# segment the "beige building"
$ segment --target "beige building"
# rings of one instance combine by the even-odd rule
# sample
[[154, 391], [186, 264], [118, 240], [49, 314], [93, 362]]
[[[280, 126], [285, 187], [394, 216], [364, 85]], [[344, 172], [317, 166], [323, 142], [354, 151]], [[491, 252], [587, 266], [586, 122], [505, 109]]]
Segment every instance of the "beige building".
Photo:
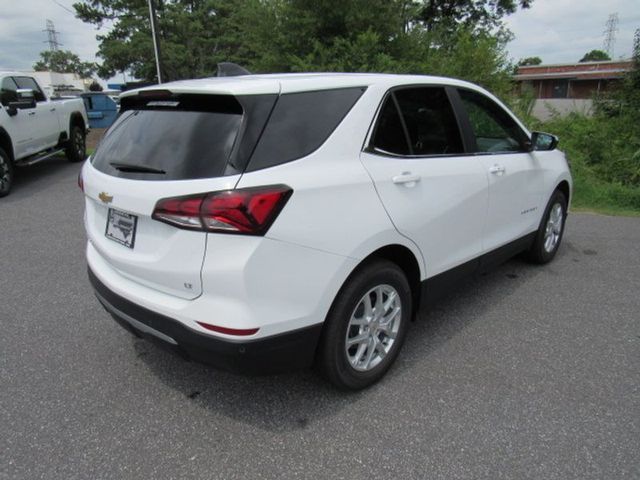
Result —
[[89, 78], [82, 78], [75, 74], [69, 73], [61, 73], [46, 71], [22, 71], [21, 73], [34, 77], [49, 97], [72, 96], [76, 96], [89, 90], [89, 86], [94, 79]]

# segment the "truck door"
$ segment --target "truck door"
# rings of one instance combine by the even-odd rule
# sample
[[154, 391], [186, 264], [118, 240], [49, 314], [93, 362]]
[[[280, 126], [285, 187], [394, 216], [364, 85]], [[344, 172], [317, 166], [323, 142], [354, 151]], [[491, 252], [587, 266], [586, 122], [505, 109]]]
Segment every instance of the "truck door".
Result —
[[15, 82], [20, 89], [28, 89], [33, 90], [37, 104], [33, 118], [33, 126], [31, 127], [34, 131], [34, 141], [40, 151], [53, 147], [57, 144], [62, 130], [58, 120], [58, 113], [56, 110], [56, 102], [49, 101], [43, 92], [33, 78], [24, 76], [26, 77], [14, 77]]
[[22, 158], [38, 151], [33, 133], [35, 129], [31, 127], [35, 113], [35, 109], [18, 109], [16, 114], [12, 116], [8, 115], [6, 110], [10, 102], [18, 101], [17, 91], [18, 87], [12, 77], [5, 77], [0, 86], [0, 102], [5, 110], [6, 116], [4, 126], [13, 143], [14, 155], [16, 159]]

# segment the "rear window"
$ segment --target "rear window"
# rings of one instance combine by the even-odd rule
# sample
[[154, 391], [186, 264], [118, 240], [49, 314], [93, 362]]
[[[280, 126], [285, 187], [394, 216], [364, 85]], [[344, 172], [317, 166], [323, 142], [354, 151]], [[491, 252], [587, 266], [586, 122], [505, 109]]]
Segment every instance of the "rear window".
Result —
[[150, 180], [181, 180], [217, 177], [224, 174], [242, 122], [243, 109], [234, 97], [219, 95], [183, 95], [179, 97], [157, 98], [140, 96], [123, 99], [123, 111], [102, 141], [93, 158], [92, 162], [95, 168], [109, 175], [126, 178]]
[[247, 168], [249, 172], [288, 162], [308, 155], [320, 147], [327, 139], [365, 91], [365, 87], [338, 89], [286, 94], [279, 97], [266, 127]]

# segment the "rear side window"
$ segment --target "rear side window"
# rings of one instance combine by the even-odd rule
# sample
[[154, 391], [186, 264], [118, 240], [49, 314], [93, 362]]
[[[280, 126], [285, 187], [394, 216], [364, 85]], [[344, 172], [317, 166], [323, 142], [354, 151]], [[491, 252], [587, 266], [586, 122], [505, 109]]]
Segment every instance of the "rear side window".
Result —
[[459, 154], [465, 153], [456, 119], [445, 89], [440, 87], [399, 88], [387, 97], [379, 118], [372, 141], [373, 147], [379, 150], [400, 155], [410, 155], [421, 156]]
[[390, 153], [398, 155], [409, 155], [410, 151], [405, 132], [393, 95], [389, 95], [386, 100], [380, 113], [372, 142], [374, 148], [386, 153]]
[[40, 88], [33, 78], [29, 77], [13, 77], [19, 89], [31, 89], [34, 93], [34, 97], [37, 102], [41, 102], [46, 100], [45, 96]]
[[528, 139], [526, 135], [513, 119], [508, 115], [506, 111], [489, 98], [476, 92], [460, 89], [459, 93], [469, 119], [476, 141], [478, 152], [489, 153], [515, 152], [524, 150], [523, 145]]
[[204, 99], [193, 98], [198, 96], [184, 95], [180, 98], [160, 99], [129, 99], [123, 102], [125, 109], [103, 139], [92, 160], [94, 167], [107, 174], [118, 177], [151, 180], [179, 180], [218, 177], [225, 174], [225, 170], [241, 126], [243, 115], [243, 109], [234, 97], [209, 95]]
[[408, 132], [412, 154], [417, 156], [436, 155], [459, 154], [464, 152], [461, 138], [456, 119], [444, 88], [437, 87], [402, 89], [394, 92]]
[[265, 129], [251, 158], [247, 171], [253, 171], [288, 162], [308, 155], [320, 147], [327, 139], [361, 96], [365, 89], [364, 87], [285, 94], [279, 97]]

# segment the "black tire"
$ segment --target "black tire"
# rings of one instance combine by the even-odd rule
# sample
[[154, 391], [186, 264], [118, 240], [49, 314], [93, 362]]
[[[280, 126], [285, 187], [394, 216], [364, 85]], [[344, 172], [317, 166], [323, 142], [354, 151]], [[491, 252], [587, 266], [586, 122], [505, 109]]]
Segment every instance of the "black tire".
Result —
[[67, 159], [71, 162], [79, 162], [85, 160], [86, 156], [86, 134], [84, 128], [78, 125], [72, 125], [70, 132], [70, 136], [65, 151]]
[[[338, 388], [345, 390], [356, 390], [364, 388], [376, 382], [383, 377], [395, 360], [403, 344], [412, 314], [412, 298], [410, 286], [404, 273], [396, 264], [386, 260], [375, 260], [358, 268], [345, 283], [336, 297], [326, 319], [315, 365], [325, 377]], [[375, 301], [379, 297], [376, 288], [382, 289], [381, 301], [385, 302], [391, 298], [388, 294], [385, 298], [384, 292], [391, 293], [395, 290], [399, 304], [395, 301], [386, 312], [391, 312], [394, 306], [400, 307], [398, 325], [394, 339], [377, 329], [386, 322], [375, 320], [365, 326], [349, 326], [351, 319], [359, 312], [364, 317], [365, 296], [369, 296], [369, 302]], [[353, 355], [353, 361], [358, 362], [358, 355], [365, 358], [370, 351], [374, 352], [376, 364], [369, 359], [370, 366], [368, 370], [359, 370], [349, 361], [349, 355]], [[352, 339], [362, 336], [368, 336], [369, 340], [358, 343], [346, 350], [347, 334]], [[389, 349], [383, 357], [378, 347]], [[372, 334], [367, 331], [374, 330], [381, 333]], [[366, 357], [360, 369], [365, 368]], [[371, 341], [376, 347], [370, 350]], [[386, 318], [398, 318], [390, 314]], [[395, 320], [386, 325], [395, 325]], [[393, 342], [386, 346], [383, 342]], [[374, 306], [372, 313], [376, 315]], [[360, 353], [361, 345], [364, 350]], [[377, 335], [378, 341], [374, 340]]]
[[[564, 194], [557, 189], [552, 195], [547, 205], [533, 244], [527, 253], [528, 258], [531, 262], [539, 264], [545, 264], [551, 261], [555, 256], [561, 243], [564, 232], [567, 214], [567, 200]], [[557, 207], [561, 208], [561, 223], [559, 227], [559, 232], [557, 227], [550, 227], [550, 219], [554, 211]], [[556, 242], [547, 243], [548, 239], [547, 233], [549, 228], [558, 236]], [[553, 243], [552, 249], [548, 247]]]
[[7, 153], [2, 149], [0, 147], [0, 197], [6, 196], [10, 193], [13, 183], [14, 174], [13, 171], [13, 167], [11, 159]]

